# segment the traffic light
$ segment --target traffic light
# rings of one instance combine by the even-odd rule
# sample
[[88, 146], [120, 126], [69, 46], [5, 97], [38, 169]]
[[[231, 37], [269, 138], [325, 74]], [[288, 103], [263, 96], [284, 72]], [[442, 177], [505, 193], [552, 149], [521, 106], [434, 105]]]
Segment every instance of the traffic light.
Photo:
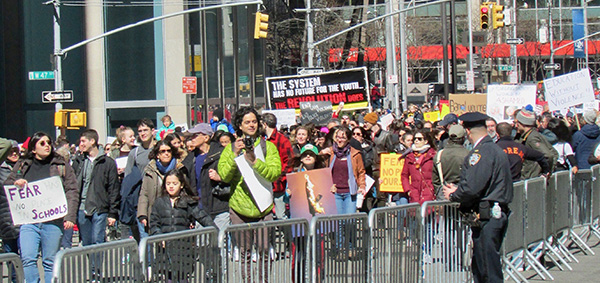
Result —
[[73, 127], [85, 127], [87, 126], [86, 115], [87, 117], [86, 112], [74, 112], [70, 113], [70, 126]]
[[493, 5], [492, 10], [492, 15], [493, 29], [498, 29], [496, 28], [504, 27], [504, 15], [503, 10], [504, 12], [504, 6], [502, 5]]
[[264, 13], [257, 12], [256, 14], [255, 25], [254, 38], [257, 39], [262, 38], [266, 38], [267, 36], [268, 22], [269, 16], [266, 14], [262, 14]]
[[67, 125], [67, 118], [68, 118], [67, 114], [68, 114], [67, 112], [59, 111], [60, 112], [55, 112], [54, 122], [54, 126], [57, 127], [66, 127]]
[[484, 4], [480, 5], [480, 25], [481, 29], [488, 29], [490, 25], [489, 16], [489, 5], [486, 3], [482, 3]]

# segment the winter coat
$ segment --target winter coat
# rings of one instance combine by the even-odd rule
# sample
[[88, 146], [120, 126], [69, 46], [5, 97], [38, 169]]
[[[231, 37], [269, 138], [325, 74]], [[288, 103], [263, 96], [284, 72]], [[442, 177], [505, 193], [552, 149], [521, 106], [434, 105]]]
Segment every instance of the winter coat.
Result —
[[429, 148], [428, 150], [421, 154], [418, 162], [416, 161], [415, 152], [411, 152], [406, 156], [404, 166], [401, 175], [402, 186], [409, 196], [409, 202], [422, 204], [426, 201], [431, 201], [436, 199], [435, 191], [432, 182], [432, 174], [434, 165], [434, 161], [433, 159], [436, 153], [435, 149]]
[[202, 207], [207, 213], [213, 217], [221, 213], [229, 211], [229, 202], [230, 194], [225, 195], [213, 194], [213, 188], [218, 187], [222, 189], [230, 186], [227, 183], [214, 181], [209, 178], [209, 170], [211, 169], [218, 170], [219, 159], [224, 148], [217, 142], [212, 142], [201, 170], [201, 174], [197, 180], [201, 185], [202, 190], [199, 194]]
[[[366, 189], [366, 175], [363, 161], [362, 160], [361, 151], [355, 149], [351, 147], [350, 150], [350, 154], [351, 166], [347, 166], [349, 170], [352, 170], [352, 174], [348, 174], [350, 178], [348, 183], [350, 187], [350, 194], [354, 196], [359, 188]], [[335, 161], [336, 157], [332, 146], [329, 151], [332, 153], [327, 160], [327, 166], [331, 168]], [[352, 178], [356, 181], [351, 182]]]
[[170, 125], [167, 127], [163, 126], [165, 125], [161, 123], [161, 127], [157, 130], [155, 137], [156, 140], [159, 141], [163, 138], [161, 138], [161, 133], [163, 137], [167, 135], [170, 132], [168, 131], [174, 132], [176, 127], [174, 122], [171, 121]]
[[[158, 170], [155, 159], [154, 160], [149, 162], [149, 163], [144, 170], [142, 184], [138, 201], [137, 216], [140, 220], [144, 219], [148, 219], [151, 214], [153, 205], [155, 201], [162, 193], [162, 187], [164, 175]], [[178, 169], [185, 168], [181, 162], [177, 162], [175, 168]]]
[[221, 125], [225, 125], [230, 133], [235, 133], [235, 131], [233, 127], [226, 119], [221, 119], [223, 120], [219, 121], [218, 122], [212, 119], [210, 121], [211, 127], [215, 132], [217, 131], [219, 126]]
[[[232, 144], [228, 144], [223, 150], [218, 165], [218, 172], [221, 177], [223, 182], [229, 183], [231, 187], [231, 195], [229, 203], [230, 208], [240, 215], [250, 218], [262, 218], [271, 212], [273, 205], [261, 212], [254, 202], [254, 200], [234, 160], [235, 155], [231, 148]], [[277, 148], [273, 143], [266, 141], [266, 153], [264, 162], [257, 158], [253, 166], [253, 170], [269, 182], [273, 182], [279, 178], [281, 174], [281, 160]], [[256, 139], [254, 147], [260, 146], [260, 139]]]
[[[444, 182], [456, 184], [460, 181], [460, 173], [465, 157], [469, 154], [469, 150], [460, 144], [457, 144], [449, 140], [449, 141], [443, 150], [438, 151], [433, 160], [434, 161], [432, 175], [432, 184], [435, 190], [436, 194], [438, 200], [443, 200], [443, 192], [442, 188], [443, 184], [437, 164], [439, 159], [440, 165]], [[439, 158], [438, 155], [442, 155]]]
[[[64, 221], [69, 221], [73, 223], [77, 223], [77, 215], [79, 206], [80, 192], [77, 182], [76, 176], [70, 164], [62, 157], [56, 154], [55, 153], [50, 162], [50, 176], [60, 176], [62, 180], [64, 191], [66, 196], [68, 213], [64, 218]], [[8, 177], [4, 184], [7, 185], [13, 185], [16, 180], [22, 179], [29, 169], [33, 161], [32, 159], [27, 158], [23, 158], [18, 160], [11, 173]]]
[[591, 166], [588, 161], [588, 158], [595, 149], [595, 145], [600, 141], [600, 128], [595, 124], [586, 124], [580, 130], [573, 134], [572, 139], [572, 145], [575, 155], [579, 169], [589, 169]]
[[[85, 209], [90, 215], [94, 213], [102, 214], [103, 213], [108, 213], [108, 217], [118, 219], [120, 207], [120, 183], [118, 179], [118, 174], [116, 164], [114, 160], [103, 153], [94, 158], [90, 183], [85, 200]], [[78, 188], [82, 189], [84, 176], [84, 166], [87, 156], [83, 155], [79, 155], [75, 159], [72, 165], [78, 182]]]
[[[520, 135], [518, 139], [514, 140], [523, 144], [543, 153], [551, 167], [550, 171], [554, 171], [554, 166], [558, 157], [558, 153], [552, 146], [545, 137], [541, 134], [534, 127], [523, 134]], [[521, 178], [526, 179], [537, 177], [542, 173], [542, 169], [540, 165], [535, 161], [529, 160], [525, 160], [523, 164]]]
[[197, 201], [188, 196], [181, 196], [173, 208], [169, 195], [163, 195], [157, 198], [152, 207], [152, 211], [149, 224], [150, 224], [149, 234], [153, 235], [181, 231], [190, 229], [190, 225], [196, 221], [198, 221], [202, 226], [207, 227], [211, 226], [216, 227], [215, 223], [206, 212], [199, 207]]

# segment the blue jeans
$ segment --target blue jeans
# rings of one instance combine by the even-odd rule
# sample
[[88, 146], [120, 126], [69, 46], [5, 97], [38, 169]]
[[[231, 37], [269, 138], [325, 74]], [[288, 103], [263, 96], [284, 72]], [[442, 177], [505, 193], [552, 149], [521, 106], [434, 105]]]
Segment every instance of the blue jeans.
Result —
[[[95, 213], [89, 217], [83, 210], [79, 210], [78, 215], [78, 221], [79, 233], [81, 240], [82, 246], [86, 246], [91, 245], [104, 243], [106, 235], [105, 230], [107, 223], [108, 213], [102, 213], [101, 214]], [[102, 264], [102, 254], [98, 253], [90, 256], [90, 264], [92, 275], [99, 276], [100, 274], [99, 270]]]
[[351, 214], [356, 212], [356, 201], [357, 203], [356, 195], [350, 195], [350, 193], [335, 193], [335, 201], [338, 215], [339, 214]]
[[52, 271], [54, 262], [54, 258], [59, 249], [62, 236], [62, 220], [35, 224], [26, 224], [20, 227], [20, 238], [21, 256], [26, 282], [38, 282], [40, 277], [37, 265], [38, 253], [41, 248], [42, 263], [44, 271], [45, 282], [52, 283]]

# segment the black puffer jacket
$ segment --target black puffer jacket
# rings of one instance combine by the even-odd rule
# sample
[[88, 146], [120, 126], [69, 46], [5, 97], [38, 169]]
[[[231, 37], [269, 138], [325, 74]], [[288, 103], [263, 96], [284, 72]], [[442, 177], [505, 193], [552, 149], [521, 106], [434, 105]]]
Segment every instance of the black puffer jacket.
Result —
[[15, 239], [19, 238], [19, 227], [13, 225], [13, 223], [11, 214], [4, 188], [0, 189], [0, 239], [4, 240]]
[[213, 188], [219, 188], [226, 191], [229, 184], [212, 180], [209, 177], [209, 170], [213, 169], [218, 172], [218, 165], [220, 156], [223, 149], [220, 143], [213, 142], [211, 144], [197, 181], [201, 184], [202, 191], [198, 192], [203, 209], [214, 218], [218, 214], [229, 211], [229, 202], [230, 194], [217, 194], [213, 194]]
[[189, 229], [194, 220], [199, 222], [204, 227], [210, 226], [217, 227], [209, 215], [198, 206], [198, 202], [187, 195], [183, 196], [176, 202], [174, 208], [171, 204], [170, 196], [163, 195], [156, 200], [153, 205], [150, 220], [150, 235], [180, 231]]

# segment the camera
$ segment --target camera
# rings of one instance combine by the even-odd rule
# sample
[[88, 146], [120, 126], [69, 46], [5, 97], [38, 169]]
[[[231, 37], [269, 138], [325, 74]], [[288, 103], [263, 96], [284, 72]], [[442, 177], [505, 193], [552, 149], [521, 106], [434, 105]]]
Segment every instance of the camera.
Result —
[[254, 139], [250, 137], [246, 136], [245, 136], [243, 140], [245, 147], [246, 150], [248, 151], [252, 151], [254, 148]]

